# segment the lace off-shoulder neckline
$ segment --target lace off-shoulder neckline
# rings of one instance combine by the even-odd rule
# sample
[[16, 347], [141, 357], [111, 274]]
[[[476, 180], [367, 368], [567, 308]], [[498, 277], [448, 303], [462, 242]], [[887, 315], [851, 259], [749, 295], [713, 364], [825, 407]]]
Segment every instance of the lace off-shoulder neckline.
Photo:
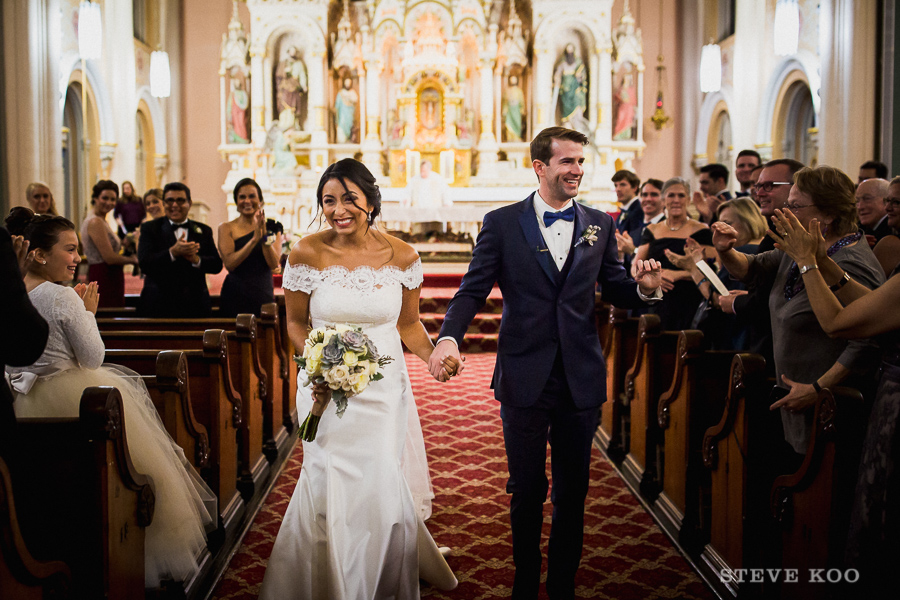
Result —
[[309, 293], [321, 282], [327, 280], [342, 280], [351, 286], [361, 291], [370, 291], [392, 281], [396, 281], [409, 289], [413, 289], [421, 285], [423, 281], [421, 258], [417, 259], [404, 269], [394, 265], [386, 265], [377, 268], [366, 265], [362, 265], [351, 269], [342, 265], [333, 265], [320, 269], [304, 263], [289, 264], [285, 270], [282, 285], [284, 289]]

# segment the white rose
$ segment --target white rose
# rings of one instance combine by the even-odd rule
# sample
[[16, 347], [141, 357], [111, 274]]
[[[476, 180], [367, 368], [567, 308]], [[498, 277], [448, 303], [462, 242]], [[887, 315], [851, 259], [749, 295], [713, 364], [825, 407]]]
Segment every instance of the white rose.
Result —
[[343, 361], [345, 365], [349, 367], [353, 367], [357, 365], [358, 361], [358, 355], [351, 351], [345, 351], [343, 355]]
[[352, 328], [349, 326], [345, 324], [337, 324], [339, 325], [335, 325], [335, 331], [339, 333], [342, 333], [346, 331], [350, 331]]
[[364, 373], [357, 373], [350, 376], [351, 388], [354, 394], [358, 394], [362, 392], [367, 386], [370, 380], [368, 374]]

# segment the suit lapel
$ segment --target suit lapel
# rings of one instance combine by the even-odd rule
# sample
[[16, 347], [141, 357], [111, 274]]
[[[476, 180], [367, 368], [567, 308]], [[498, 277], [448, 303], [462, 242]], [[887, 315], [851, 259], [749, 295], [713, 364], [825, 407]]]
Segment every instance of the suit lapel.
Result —
[[570, 249], [570, 253], [574, 253], [570, 267], [566, 275], [566, 279], [577, 268], [589, 244], [583, 243], [576, 246], [574, 245], [581, 235], [587, 226], [587, 219], [586, 214], [583, 208], [577, 201], [572, 201], [575, 208], [575, 213], [573, 237], [572, 243], [573, 247]]
[[533, 199], [534, 193], [525, 200], [523, 205], [523, 209], [519, 216], [519, 220], [528, 245], [528, 251], [534, 256], [549, 279], [555, 285], [557, 280], [558, 270], [555, 265], [541, 233], [534, 210]]

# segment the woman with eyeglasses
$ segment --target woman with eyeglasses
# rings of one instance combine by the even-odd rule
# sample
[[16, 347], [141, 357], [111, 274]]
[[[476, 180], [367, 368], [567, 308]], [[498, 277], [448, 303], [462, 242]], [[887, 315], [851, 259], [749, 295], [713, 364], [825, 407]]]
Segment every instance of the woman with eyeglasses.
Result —
[[886, 276], [892, 273], [900, 263], [900, 225], [900, 177], [895, 177], [890, 184], [887, 195], [884, 199], [884, 205], [886, 216], [886, 221], [891, 230], [891, 234], [885, 236], [879, 240], [874, 249], [876, 257], [884, 270]]
[[710, 250], [711, 240], [709, 226], [690, 217], [688, 210], [690, 202], [690, 184], [682, 178], [674, 177], [665, 182], [662, 187], [662, 194], [666, 215], [664, 220], [647, 226], [643, 231], [633, 265], [651, 259], [657, 259], [662, 267], [662, 286], [664, 293], [663, 300], [649, 307], [648, 312], [659, 315], [663, 330], [680, 330], [690, 328], [694, 315], [703, 298], [691, 278], [690, 272], [682, 270], [668, 259], [666, 250], [682, 254], [689, 239]]
[[[821, 326], [829, 336], [842, 339], [857, 339], [877, 336], [883, 352], [879, 380], [862, 449], [846, 550], [846, 567], [859, 569], [862, 589], [858, 590], [859, 596], [879, 596], [876, 592], [885, 589], [900, 559], [900, 472], [896, 469], [900, 461], [900, 440], [897, 433], [900, 420], [900, 310], [900, 277], [896, 276], [900, 268], [895, 267], [888, 281], [873, 291], [851, 278], [837, 294], [827, 282], [842, 276], [840, 266], [827, 253], [827, 244], [817, 218], [805, 226], [788, 210], [776, 217], [781, 234], [778, 238], [779, 246], [805, 271], [803, 277], [812, 309]], [[895, 201], [900, 206], [900, 178], [894, 178], [886, 202]]]
[[[871, 340], [845, 341], [831, 338], [820, 326], [812, 310], [805, 284], [805, 274], [816, 266], [799, 264], [780, 248], [753, 256], [736, 251], [738, 232], [732, 227], [722, 222], [713, 224], [713, 243], [721, 262], [731, 275], [746, 283], [770, 289], [769, 306], [773, 337], [777, 395], [784, 395], [770, 406], [771, 410], [780, 409], [785, 438], [797, 455], [786, 459], [795, 466], [806, 452], [812, 430], [813, 408], [820, 389], [841, 384], [867, 391], [866, 375], [871, 375], [877, 362], [878, 348]], [[883, 272], [856, 224], [855, 187], [851, 179], [837, 168], [821, 166], [802, 169], [795, 174], [785, 211], [775, 209], [776, 218], [789, 211], [805, 229], [813, 219], [820, 224], [825, 252], [840, 269], [825, 274], [827, 282], [843, 302], [855, 287], [846, 285], [851, 279], [872, 290], [884, 282]], [[785, 231], [779, 220], [775, 227], [777, 236]]]

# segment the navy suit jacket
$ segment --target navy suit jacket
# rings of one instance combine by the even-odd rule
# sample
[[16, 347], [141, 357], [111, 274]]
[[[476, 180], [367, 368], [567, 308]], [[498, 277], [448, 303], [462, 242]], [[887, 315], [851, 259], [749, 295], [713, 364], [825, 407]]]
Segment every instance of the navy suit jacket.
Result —
[[511, 406], [526, 407], [533, 405], [547, 383], [557, 352], [561, 351], [565, 372], [574, 402], [580, 408], [599, 406], [606, 398], [606, 368], [594, 318], [595, 288], [599, 282], [605, 301], [626, 308], [643, 306], [636, 284], [626, 273], [618, 258], [612, 217], [603, 212], [575, 203], [574, 239], [578, 240], [589, 225], [599, 226], [594, 244], [581, 243], [571, 249], [571, 265], [565, 278], [561, 277], [541, 234], [534, 209], [533, 194], [525, 200], [493, 211], [485, 216], [468, 271], [449, 306], [440, 335], [452, 337], [461, 343], [469, 324], [483, 305], [494, 284], [498, 282], [503, 298], [503, 312], [500, 329], [498, 353], [492, 386], [499, 401]]
[[644, 215], [641, 205], [640, 200], [636, 199], [631, 205], [628, 210], [622, 218], [616, 220], [616, 229], [621, 233], [627, 231], [638, 243], [639, 237], [635, 238], [632, 234], [637, 229], [640, 236], [640, 231], [643, 227]]
[[205, 275], [218, 273], [222, 270], [223, 264], [216, 248], [211, 228], [204, 224], [188, 219], [188, 241], [200, 243], [200, 264], [197, 268], [184, 258], [178, 257], [173, 261], [168, 251], [176, 242], [175, 233], [168, 217], [160, 217], [141, 226], [138, 254], [140, 267], [145, 276], [139, 311], [141, 316], [178, 318], [197, 317], [208, 317], [211, 313], [211, 303]]

